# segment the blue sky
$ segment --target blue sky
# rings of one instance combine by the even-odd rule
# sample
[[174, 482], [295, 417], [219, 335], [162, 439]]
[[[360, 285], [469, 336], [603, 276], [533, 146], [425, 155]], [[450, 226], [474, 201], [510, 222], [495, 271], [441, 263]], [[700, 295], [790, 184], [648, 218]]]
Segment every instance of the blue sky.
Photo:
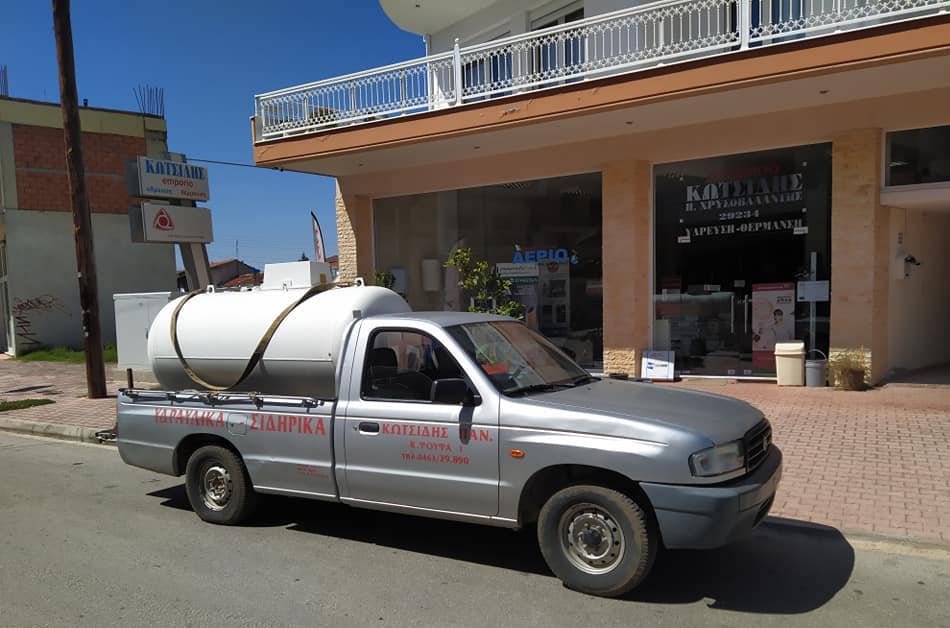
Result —
[[[79, 98], [96, 107], [137, 110], [133, 89], [142, 83], [164, 88], [169, 149], [196, 158], [245, 163], [253, 163], [249, 125], [254, 94], [348, 73], [424, 55], [422, 37], [402, 31], [389, 21], [375, 0], [322, 0], [290, 2], [202, 1], [72, 0], [72, 17]], [[208, 165], [216, 242], [208, 246], [211, 260], [234, 257], [236, 240], [241, 259], [260, 268], [265, 262], [294, 260], [303, 252], [312, 257], [309, 211], [316, 211], [330, 255], [336, 252], [333, 179], [319, 176], [269, 170], [204, 164]], [[5, 1], [0, 29], [0, 63], [9, 67], [10, 96], [58, 102], [59, 92], [50, 0]]]

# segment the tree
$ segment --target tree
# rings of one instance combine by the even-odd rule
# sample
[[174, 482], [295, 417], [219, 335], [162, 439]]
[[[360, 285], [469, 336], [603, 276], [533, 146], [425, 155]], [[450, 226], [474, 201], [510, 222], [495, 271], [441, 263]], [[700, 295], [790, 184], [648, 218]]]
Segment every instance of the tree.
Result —
[[300, 257], [298, 261], [309, 261], [309, 257], [303, 252], [302, 252]]
[[445, 263], [445, 267], [454, 267], [459, 273], [459, 285], [470, 298], [470, 305], [467, 311], [497, 314], [521, 319], [525, 305], [511, 298], [511, 281], [500, 276], [486, 261], [476, 259], [469, 248], [460, 248], [455, 250]]
[[392, 273], [378, 270], [374, 270], [374, 285], [383, 287], [392, 290], [395, 283], [395, 279]]

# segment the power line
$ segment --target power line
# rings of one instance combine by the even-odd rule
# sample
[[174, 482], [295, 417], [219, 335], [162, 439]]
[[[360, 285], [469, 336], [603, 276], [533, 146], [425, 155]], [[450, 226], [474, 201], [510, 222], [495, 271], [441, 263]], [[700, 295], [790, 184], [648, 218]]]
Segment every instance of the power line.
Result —
[[216, 160], [195, 158], [189, 156], [187, 161], [191, 162], [208, 163], [215, 164], [259, 169], [274, 170], [284, 172], [284, 168], [269, 166], [261, 166], [253, 164]]

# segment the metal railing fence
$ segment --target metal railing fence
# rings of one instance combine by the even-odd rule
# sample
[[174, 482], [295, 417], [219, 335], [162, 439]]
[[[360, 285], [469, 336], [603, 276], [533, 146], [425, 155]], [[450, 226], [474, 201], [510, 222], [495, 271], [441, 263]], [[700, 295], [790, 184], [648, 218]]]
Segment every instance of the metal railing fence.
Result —
[[460, 47], [457, 42], [452, 51], [357, 73], [262, 94], [255, 97], [255, 141], [263, 141], [448, 107], [671, 63], [743, 50], [945, 12], [950, 8], [950, 0], [663, 0], [474, 46]]

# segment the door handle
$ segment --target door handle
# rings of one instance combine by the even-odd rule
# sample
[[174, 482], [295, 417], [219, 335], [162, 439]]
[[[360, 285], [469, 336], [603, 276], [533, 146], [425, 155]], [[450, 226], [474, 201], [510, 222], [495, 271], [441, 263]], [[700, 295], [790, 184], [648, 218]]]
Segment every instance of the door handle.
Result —
[[380, 431], [380, 427], [379, 423], [373, 422], [360, 422], [357, 427], [357, 430], [361, 433], [366, 434], [377, 435]]

